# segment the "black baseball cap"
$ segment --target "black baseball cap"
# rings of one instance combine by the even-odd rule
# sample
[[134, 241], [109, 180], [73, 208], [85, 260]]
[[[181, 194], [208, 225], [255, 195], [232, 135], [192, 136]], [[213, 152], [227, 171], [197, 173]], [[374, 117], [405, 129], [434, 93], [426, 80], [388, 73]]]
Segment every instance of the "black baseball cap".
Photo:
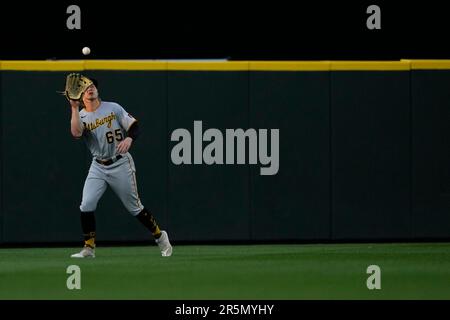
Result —
[[98, 88], [98, 80], [94, 78], [90, 77], [88, 78], [92, 81], [96, 88]]

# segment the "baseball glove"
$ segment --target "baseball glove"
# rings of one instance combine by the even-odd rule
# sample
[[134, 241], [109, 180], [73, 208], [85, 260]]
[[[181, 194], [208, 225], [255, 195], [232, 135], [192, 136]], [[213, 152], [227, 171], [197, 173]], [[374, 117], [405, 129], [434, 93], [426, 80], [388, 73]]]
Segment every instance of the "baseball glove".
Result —
[[76, 73], [72, 73], [67, 76], [65, 86], [65, 90], [63, 94], [67, 97], [68, 100], [79, 100], [81, 99], [83, 94], [88, 87], [92, 84], [93, 84], [92, 80], [91, 80], [84, 76], [80, 74]]

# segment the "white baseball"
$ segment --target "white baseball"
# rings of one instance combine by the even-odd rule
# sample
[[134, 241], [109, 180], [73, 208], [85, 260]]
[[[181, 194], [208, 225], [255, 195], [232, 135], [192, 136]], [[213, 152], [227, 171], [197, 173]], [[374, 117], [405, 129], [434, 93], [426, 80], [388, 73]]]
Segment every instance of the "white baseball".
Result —
[[89, 47], [85, 47], [82, 49], [82, 53], [85, 55], [89, 55], [90, 53], [90, 48]]

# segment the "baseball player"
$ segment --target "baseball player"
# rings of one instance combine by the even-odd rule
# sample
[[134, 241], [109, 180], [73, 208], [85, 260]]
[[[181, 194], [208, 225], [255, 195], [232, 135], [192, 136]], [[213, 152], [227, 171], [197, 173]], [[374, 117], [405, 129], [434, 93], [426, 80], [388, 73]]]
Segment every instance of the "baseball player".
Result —
[[[159, 247], [163, 257], [171, 256], [172, 249], [167, 232], [160, 229], [153, 216], [142, 204], [139, 198], [135, 174], [136, 170], [132, 156], [128, 151], [134, 141], [138, 138], [139, 129], [137, 120], [126, 111], [118, 103], [102, 101], [97, 90], [97, 81], [78, 74], [71, 74], [67, 77], [66, 86], [66, 93], [72, 110], [71, 121], [71, 133], [76, 139], [83, 138], [92, 154], [93, 158], [84, 186], [80, 208], [81, 214], [81, 223], [84, 239], [84, 248], [79, 252], [70, 256], [74, 258], [95, 257], [95, 247], [96, 227], [94, 214], [99, 200], [109, 185], [122, 202], [130, 214], [138, 219], [143, 225], [149, 229]], [[79, 92], [80, 99], [72, 99], [67, 90], [68, 86], [75, 87]]]

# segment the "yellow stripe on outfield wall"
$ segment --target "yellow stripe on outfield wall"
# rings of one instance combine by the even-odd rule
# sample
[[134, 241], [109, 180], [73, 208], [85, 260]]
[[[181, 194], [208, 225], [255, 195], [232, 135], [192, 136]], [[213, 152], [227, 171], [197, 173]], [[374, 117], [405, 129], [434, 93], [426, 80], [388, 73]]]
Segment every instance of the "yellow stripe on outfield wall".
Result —
[[405, 61], [410, 62], [411, 66], [411, 70], [435, 70], [437, 69], [446, 70], [450, 69], [450, 60], [405, 60], [407, 59], [401, 61]]
[[168, 62], [168, 70], [193, 71], [248, 71], [249, 65], [249, 61], [217, 61], [213, 62], [209, 61], [205, 62], [199, 61], [188, 61], [184, 62], [178, 61]]
[[252, 71], [329, 71], [331, 63], [330, 61], [280, 61], [276, 62], [268, 61], [261, 61], [257, 62], [249, 62], [249, 70]]
[[200, 71], [359, 71], [399, 71], [435, 69], [450, 70], [450, 60], [404, 60], [398, 61], [170, 61], [148, 60], [63, 60], [54, 61], [52, 60], [32, 61], [8, 60], [0, 61], [0, 70], [28, 71], [65, 71], [104, 70], [139, 70]]
[[86, 60], [84, 62], [85, 70], [167, 70], [167, 62], [163, 61], [156, 61], [134, 60]]
[[406, 61], [331, 61], [331, 71], [406, 71], [410, 70], [410, 63]]
[[29, 71], [80, 71], [84, 70], [84, 61], [22, 61], [18, 60], [14, 61], [3, 60], [5, 61], [1, 61], [1, 70]]

